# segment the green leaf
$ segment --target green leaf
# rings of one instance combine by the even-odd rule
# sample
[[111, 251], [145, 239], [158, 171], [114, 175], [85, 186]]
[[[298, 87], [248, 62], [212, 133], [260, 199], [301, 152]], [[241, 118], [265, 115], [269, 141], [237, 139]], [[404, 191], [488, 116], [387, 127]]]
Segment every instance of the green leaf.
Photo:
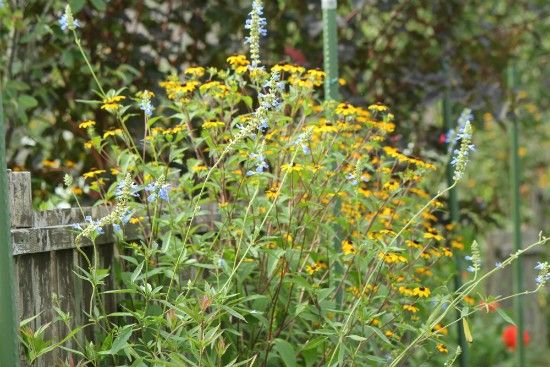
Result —
[[33, 97], [28, 95], [22, 95], [18, 97], [18, 105], [22, 108], [20, 109], [26, 110], [30, 108], [36, 107], [38, 105], [38, 101]]
[[290, 343], [284, 340], [280, 339], [276, 339], [274, 348], [277, 352], [283, 361], [286, 367], [293, 367], [297, 366], [296, 355], [294, 348]]
[[104, 11], [106, 8], [106, 4], [104, 0], [91, 0], [93, 6], [99, 11]]
[[134, 283], [141, 273], [142, 270], [144, 265], [144, 261], [142, 261], [134, 271], [132, 274], [131, 278], [131, 282]]
[[387, 337], [383, 334], [381, 330], [375, 327], [369, 326], [366, 327], [370, 329], [371, 329], [386, 343], [391, 345], [391, 343]]
[[70, 0], [69, 3], [73, 12], [75, 13], [80, 11], [84, 6], [86, 1], [84, 0]]
[[132, 325], [128, 325], [127, 327], [126, 325], [118, 335], [111, 346], [110, 350], [102, 352], [99, 353], [101, 354], [106, 354], [115, 355], [121, 350], [127, 346], [127, 343], [133, 332]]
[[348, 339], [349, 338], [356, 341], [366, 341], [367, 339], [368, 338], [357, 335], [348, 335]]
[[496, 308], [497, 313], [503, 318], [503, 320], [510, 324], [515, 325], [516, 325], [512, 318], [508, 315], [507, 315], [505, 311], [504, 311], [500, 308]]

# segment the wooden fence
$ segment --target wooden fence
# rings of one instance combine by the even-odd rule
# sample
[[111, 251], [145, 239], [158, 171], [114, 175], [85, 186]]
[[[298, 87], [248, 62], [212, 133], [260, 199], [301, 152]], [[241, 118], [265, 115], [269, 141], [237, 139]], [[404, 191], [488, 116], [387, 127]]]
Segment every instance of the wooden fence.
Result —
[[[70, 224], [83, 222], [86, 214], [95, 218], [103, 216], [108, 212], [106, 207], [83, 208], [84, 214], [78, 209], [63, 209], [35, 212], [32, 208], [30, 173], [26, 172], [9, 173], [9, 183], [11, 207], [11, 235], [13, 246], [16, 297], [20, 320], [40, 315], [27, 326], [34, 330], [54, 320], [56, 316], [54, 309], [57, 301], [62, 310], [71, 314], [73, 326], [85, 323], [83, 310], [87, 309], [90, 297], [90, 286], [74, 275], [77, 266], [83, 266], [83, 261], [74, 244], [75, 232]], [[98, 254], [100, 266], [108, 269], [112, 264], [115, 249], [113, 245], [111, 229], [105, 228], [106, 234], [98, 238]], [[60, 364], [62, 356], [62, 350], [57, 350], [42, 357], [35, 365], [42, 367], [51, 367]], [[61, 322], [55, 322], [46, 330], [46, 338], [61, 339], [69, 332]], [[81, 248], [92, 259], [92, 248], [85, 244]], [[115, 307], [113, 299], [106, 299], [106, 307], [111, 310]], [[112, 285], [112, 279], [107, 278], [107, 286]], [[22, 359], [22, 366], [28, 366]]]

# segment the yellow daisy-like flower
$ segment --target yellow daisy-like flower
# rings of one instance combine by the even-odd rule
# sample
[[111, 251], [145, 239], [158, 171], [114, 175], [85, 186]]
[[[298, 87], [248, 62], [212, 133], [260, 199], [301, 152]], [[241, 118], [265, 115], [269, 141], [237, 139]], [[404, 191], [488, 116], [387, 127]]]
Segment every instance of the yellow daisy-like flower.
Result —
[[249, 60], [247, 59], [245, 55], [232, 55], [234, 56], [229, 56], [226, 60], [232, 67], [236, 68], [240, 67], [247, 66], [250, 64]]
[[96, 125], [96, 122], [92, 120], [87, 120], [82, 122], [77, 126], [82, 129], [86, 129], [92, 127]]
[[85, 179], [92, 178], [96, 177], [97, 176], [106, 172], [105, 170], [101, 169], [96, 169], [98, 170], [94, 170], [84, 173], [83, 176]]
[[225, 123], [220, 121], [205, 121], [202, 125], [203, 128], [208, 129], [222, 127], [226, 126], [225, 125]]
[[444, 326], [440, 324], [436, 324], [433, 328], [432, 330], [435, 334], [444, 335], [448, 335], [448, 330]]
[[271, 200], [272, 200], [278, 197], [278, 189], [279, 189], [278, 185], [273, 185], [273, 186], [269, 188], [270, 189], [266, 191], [266, 197]]
[[382, 104], [378, 103], [374, 104], [373, 104], [368, 107], [368, 110], [373, 111], [381, 112], [385, 112], [389, 110], [390, 109], [386, 106]]
[[57, 160], [43, 160], [42, 163], [43, 167], [48, 168], [50, 168], [55, 169], [60, 167], [60, 162]]
[[114, 97], [110, 97], [104, 98], [102, 103], [101, 109], [103, 109], [109, 112], [113, 112], [116, 111], [122, 107], [122, 106], [119, 102], [123, 101], [126, 97], [124, 96], [112, 96]]
[[355, 254], [356, 250], [352, 242], [348, 240], [343, 240], [341, 243], [342, 250], [344, 254], [348, 255], [349, 254]]
[[403, 304], [403, 309], [406, 311], [413, 313], [417, 313], [419, 310], [419, 308], [415, 306], [407, 304], [405, 304], [404, 306]]
[[202, 67], [188, 67], [184, 72], [184, 74], [190, 75], [198, 78], [203, 76], [205, 73], [205, 69]]
[[144, 219], [144, 217], [142, 216], [140, 217], [134, 217], [129, 220], [130, 223], [133, 224], [137, 224], [143, 221]]
[[103, 137], [104, 139], [111, 136], [117, 136], [122, 134], [122, 129], [113, 129], [115, 130], [110, 130], [105, 132], [103, 135]]
[[300, 172], [303, 170], [303, 166], [300, 164], [292, 163], [294, 164], [284, 164], [281, 166], [281, 170], [284, 172], [291, 172], [289, 173], [296, 172]]
[[83, 194], [83, 190], [79, 187], [76, 186], [71, 188], [71, 192], [75, 195], [81, 195]]
[[306, 266], [306, 272], [310, 275], [312, 275], [317, 272], [328, 268], [327, 264], [325, 262], [321, 261], [318, 261], [314, 263], [314, 264]]
[[421, 286], [413, 289], [413, 295], [415, 296], [427, 298], [431, 293], [429, 288], [422, 286]]
[[443, 344], [437, 344], [437, 346], [436, 347], [439, 352], [444, 353], [448, 353], [448, 348]]
[[406, 296], [412, 296], [414, 295], [414, 291], [413, 290], [403, 286], [400, 286], [398, 289], [399, 293]]
[[197, 165], [196, 165], [192, 167], [192, 171], [195, 172], [199, 172], [208, 170], [206, 169], [208, 168], [204, 165], [199, 165], [201, 164]]
[[353, 106], [351, 104], [345, 103], [340, 103], [337, 107], [335, 111], [336, 113], [340, 115], [347, 116], [353, 115], [357, 113], [357, 109]]
[[406, 240], [405, 243], [409, 248], [422, 249], [423, 247], [418, 241], [414, 240]]

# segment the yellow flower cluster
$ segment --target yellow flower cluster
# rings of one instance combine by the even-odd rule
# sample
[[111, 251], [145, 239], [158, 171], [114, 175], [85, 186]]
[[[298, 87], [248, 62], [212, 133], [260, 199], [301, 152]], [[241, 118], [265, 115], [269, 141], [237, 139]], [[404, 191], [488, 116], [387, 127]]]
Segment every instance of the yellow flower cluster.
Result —
[[120, 109], [123, 106], [119, 103], [122, 101], [127, 97], [124, 96], [111, 96], [113, 97], [108, 97], [104, 98], [102, 104], [101, 109], [103, 109], [109, 112], [114, 112]]

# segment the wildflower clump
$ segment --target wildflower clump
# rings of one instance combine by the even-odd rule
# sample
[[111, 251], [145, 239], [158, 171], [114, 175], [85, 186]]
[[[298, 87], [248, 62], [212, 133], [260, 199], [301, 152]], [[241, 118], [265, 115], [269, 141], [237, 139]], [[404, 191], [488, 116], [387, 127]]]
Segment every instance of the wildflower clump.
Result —
[[[455, 272], [453, 257], [464, 256], [463, 232], [448, 224], [448, 215], [441, 198], [450, 188], [442, 188], [434, 172], [440, 168], [437, 163], [394, 146], [392, 136], [397, 124], [389, 107], [378, 103], [367, 107], [322, 100], [322, 72], [297, 65], [276, 65], [264, 70], [259, 59], [259, 38], [266, 34], [262, 2], [254, 0], [245, 28], [249, 31], [250, 61], [244, 55], [230, 56], [224, 69], [197, 66], [174, 71], [159, 84], [163, 91], [157, 94], [131, 86], [103, 93], [100, 81], [96, 109], [109, 111], [101, 129], [89, 120], [80, 123], [86, 137], [82, 144], [105, 159], [105, 166], [83, 174], [83, 180], [110, 212], [76, 225], [78, 242], [88, 239], [93, 243], [112, 226], [119, 254], [112, 269], [97, 269], [100, 265], [88, 258], [86, 274], [109, 274], [116, 280], [117, 290], [91, 276], [92, 294], [86, 316], [94, 338], [80, 342], [89, 334], [67, 336], [75, 344], [66, 350], [81, 364], [100, 365], [164, 364], [179, 365], [282, 365], [292, 359], [294, 365], [337, 365], [348, 359], [352, 365], [398, 366], [405, 358], [418, 366], [435, 354], [456, 356], [459, 352], [447, 334], [448, 326], [456, 321], [454, 312], [484, 279], [477, 245], [472, 245], [472, 267], [476, 275], [457, 293], [447, 288], [449, 274]], [[471, 115], [462, 114], [454, 160], [456, 180], [463, 176], [471, 146]], [[103, 298], [116, 293], [117, 312], [105, 311]], [[548, 265], [541, 265], [540, 282], [548, 279]]]

